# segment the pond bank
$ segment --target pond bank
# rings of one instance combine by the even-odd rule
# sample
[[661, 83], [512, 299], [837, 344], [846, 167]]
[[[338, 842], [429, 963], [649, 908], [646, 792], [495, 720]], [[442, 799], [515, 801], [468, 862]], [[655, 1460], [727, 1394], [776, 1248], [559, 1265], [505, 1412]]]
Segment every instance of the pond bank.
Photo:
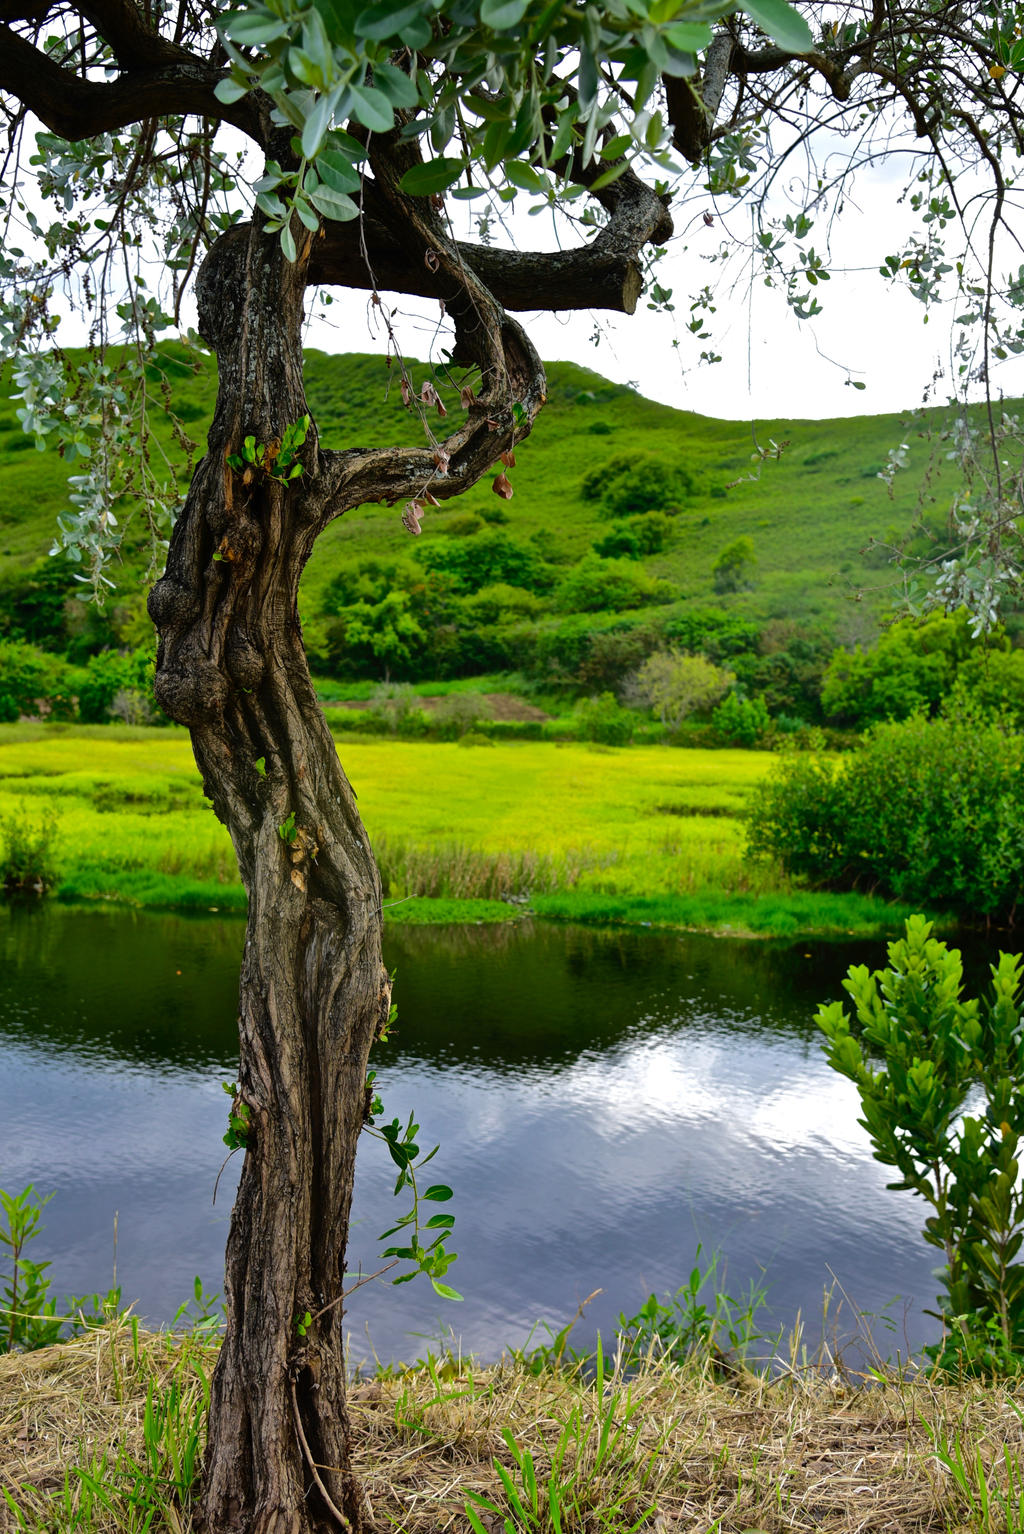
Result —
[[[530, 1454], [545, 1503], [558, 1448], [565, 1450], [553, 1482], [566, 1508], [564, 1528], [731, 1534], [785, 1534], [825, 1527], [837, 1534], [943, 1534], [947, 1531], [1019, 1530], [1024, 1424], [1010, 1385], [950, 1384], [879, 1369], [877, 1378], [851, 1377], [826, 1356], [819, 1367], [790, 1367], [772, 1379], [742, 1370], [721, 1379], [707, 1364], [678, 1368], [651, 1361], [626, 1380], [609, 1365], [602, 1392], [578, 1371], [519, 1354], [490, 1367], [444, 1357], [411, 1368], [355, 1377], [350, 1392], [356, 1468], [378, 1527], [420, 1534], [467, 1529], [465, 1502], [471, 1492], [509, 1510], [497, 1467], [503, 1465], [522, 1494], [521, 1459]], [[70, 1527], [73, 1501], [81, 1534], [111, 1534], [142, 1525], [147, 1505], [156, 1509], [150, 1528], [181, 1533], [189, 1528], [188, 1499], [168, 1499], [166, 1483], [179, 1477], [174, 1457], [197, 1469], [202, 1442], [205, 1387], [216, 1356], [216, 1340], [143, 1331], [124, 1318], [74, 1341], [0, 1360], [0, 1529]], [[146, 1447], [147, 1394], [161, 1404], [176, 1400], [174, 1426]], [[602, 1430], [609, 1427], [613, 1450], [599, 1465]]]

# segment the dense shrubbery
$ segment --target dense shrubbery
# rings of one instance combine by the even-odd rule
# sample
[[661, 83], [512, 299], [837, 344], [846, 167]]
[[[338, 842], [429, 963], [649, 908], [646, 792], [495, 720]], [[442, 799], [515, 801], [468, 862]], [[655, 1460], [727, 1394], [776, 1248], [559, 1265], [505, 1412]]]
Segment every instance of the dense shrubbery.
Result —
[[418, 562], [430, 573], [448, 576], [458, 594], [472, 594], [487, 586], [503, 583], [539, 593], [550, 591], [558, 576], [534, 544], [517, 539], [506, 533], [489, 531], [466, 538], [454, 537], [427, 541], [417, 553]]
[[614, 456], [588, 473], [582, 482], [581, 493], [585, 500], [600, 502], [605, 512], [610, 516], [625, 517], [675, 509], [694, 493], [694, 481], [689, 471], [677, 464], [669, 464], [649, 452]]
[[1024, 719], [1024, 651], [1010, 651], [1008, 637], [1000, 630], [980, 641], [972, 636], [968, 614], [962, 609], [950, 615], [936, 614], [922, 622], [904, 620], [888, 628], [872, 648], [836, 652], [825, 671], [822, 687], [822, 705], [826, 716], [847, 727], [861, 729], [880, 721], [905, 719], [920, 711], [935, 715], [957, 685], [982, 703], [1010, 709], [1018, 719]]
[[735, 690], [731, 690], [712, 714], [712, 721], [716, 734], [724, 744], [754, 750], [766, 741], [771, 731], [772, 723], [767, 706], [762, 698], [747, 698]]
[[674, 599], [676, 591], [669, 583], [653, 578], [629, 559], [606, 559], [590, 553], [570, 569], [559, 583], [554, 595], [555, 607], [565, 612], [619, 611], [667, 603]]
[[636, 726], [636, 716], [629, 710], [621, 706], [611, 692], [604, 692], [600, 696], [581, 699], [574, 712], [575, 733], [578, 739], [611, 746], [626, 746], [632, 740]]
[[777, 858], [787, 872], [819, 887], [837, 889], [867, 888], [928, 908], [947, 907], [968, 918], [1012, 920], [1024, 889], [1024, 740], [998, 719], [966, 708], [932, 721], [918, 715], [906, 722], [875, 726], [857, 751], [839, 761], [815, 756], [786, 755], [773, 776], [755, 792], [749, 813], [748, 842], [751, 853]]
[[670, 536], [672, 525], [668, 517], [657, 513], [633, 516], [613, 527], [611, 531], [593, 545], [594, 554], [607, 559], [622, 558], [636, 560], [662, 551]]
[[153, 697], [154, 653], [141, 649], [133, 652], [123, 653], [105, 651], [92, 657], [81, 676], [78, 687], [78, 712], [82, 721], [99, 723], [115, 718], [129, 724], [153, 724], [166, 722], [157, 709]]
[[23, 715], [49, 714], [54, 717], [67, 719], [74, 717], [75, 678], [72, 669], [60, 658], [23, 641], [0, 639], [0, 722], [13, 722]]
[[94, 604], [75, 601], [75, 566], [65, 555], [39, 559], [28, 567], [7, 570], [0, 574], [0, 638], [25, 642], [65, 656], [73, 662], [81, 662], [98, 649], [119, 643], [110, 607], [101, 611]]

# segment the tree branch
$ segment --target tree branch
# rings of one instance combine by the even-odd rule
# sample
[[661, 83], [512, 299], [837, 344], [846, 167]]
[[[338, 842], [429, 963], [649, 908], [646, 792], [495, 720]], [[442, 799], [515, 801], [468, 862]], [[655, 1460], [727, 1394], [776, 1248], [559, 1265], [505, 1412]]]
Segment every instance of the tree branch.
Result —
[[[643, 287], [638, 255], [645, 244], [667, 240], [672, 234], [672, 221], [661, 199], [630, 171], [601, 193], [611, 219], [590, 244], [565, 251], [536, 253], [509, 251], [463, 242], [455, 244], [460, 262], [475, 275], [507, 311], [602, 309], [633, 314]], [[437, 298], [451, 304], [461, 290], [460, 281], [442, 267], [434, 269], [419, 257], [411, 258], [408, 243], [394, 228], [383, 200], [372, 182], [364, 190], [365, 216], [361, 227], [355, 223], [326, 225], [312, 252], [309, 271], [310, 284], [338, 285], [367, 290], [380, 289]]]
[[0, 23], [0, 90], [23, 102], [53, 133], [72, 141], [112, 131], [147, 118], [196, 114], [230, 123], [261, 145], [266, 137], [255, 95], [226, 106], [213, 93], [222, 73], [184, 50], [172, 49], [178, 61], [170, 66], [134, 68], [109, 84], [84, 80], [41, 52], [7, 26]]
[[125, 69], [178, 67], [196, 62], [192, 55], [154, 30], [148, 19], [131, 0], [87, 0], [77, 6], [78, 11], [91, 25], [112, 51], [119, 64]]

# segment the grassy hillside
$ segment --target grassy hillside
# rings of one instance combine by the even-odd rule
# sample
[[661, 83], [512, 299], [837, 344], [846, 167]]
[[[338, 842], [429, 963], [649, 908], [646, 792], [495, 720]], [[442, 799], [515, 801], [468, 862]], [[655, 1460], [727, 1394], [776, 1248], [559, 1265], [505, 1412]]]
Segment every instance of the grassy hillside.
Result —
[[[952, 484], [930, 437], [940, 430], [942, 411], [928, 411], [915, 421], [889, 416], [810, 422], [777, 420], [757, 423], [757, 442], [787, 444], [780, 460], [754, 464], [751, 427], [670, 409], [572, 364], [551, 364], [548, 406], [511, 475], [516, 497], [508, 506], [492, 494], [489, 480], [425, 518], [423, 539], [414, 540], [402, 529], [398, 508], [366, 506], [340, 520], [323, 536], [304, 580], [303, 611], [308, 619], [321, 613], [327, 588], [343, 563], [371, 555], [409, 559], [467, 518], [508, 514], [508, 533], [533, 542], [556, 568], [565, 570], [614, 526], [598, 501], [583, 498], [583, 480], [620, 455], [642, 453], [685, 475], [690, 487], [673, 508], [667, 546], [642, 562], [650, 574], [670, 582], [679, 601], [734, 609], [756, 620], [781, 619], [823, 622], [841, 639], [871, 631], [873, 617], [891, 602], [893, 572], [875, 555], [863, 551], [870, 538], [906, 530], [913, 523], [926, 470], [930, 469], [927, 514], [939, 524]], [[308, 358], [309, 399], [327, 445], [411, 444], [422, 439], [418, 422], [402, 405], [394, 374], [380, 357], [312, 354]], [[39, 453], [19, 428], [13, 403], [0, 385], [0, 576], [47, 553], [64, 495], [66, 466], [53, 453]], [[163, 347], [158, 361], [172, 383], [177, 411], [200, 451], [213, 396], [213, 363], [207, 358], [196, 375], [182, 364], [179, 348]], [[722, 549], [739, 536], [751, 539], [755, 558], [745, 590], [716, 594], [711, 570]], [[900, 477], [893, 500], [877, 475], [892, 445], [911, 443], [911, 470]], [[137, 606], [142, 563], [129, 547], [118, 599]], [[188, 466], [177, 447], [172, 454], [180, 484], [187, 484]], [[446, 390], [452, 421], [459, 414], [457, 393]]]

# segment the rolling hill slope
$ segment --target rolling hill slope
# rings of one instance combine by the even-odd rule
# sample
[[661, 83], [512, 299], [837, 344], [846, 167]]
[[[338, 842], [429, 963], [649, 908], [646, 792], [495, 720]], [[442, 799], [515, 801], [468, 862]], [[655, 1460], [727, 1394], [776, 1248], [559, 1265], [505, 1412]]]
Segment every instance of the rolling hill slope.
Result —
[[[677, 486], [664, 509], [670, 513], [664, 547], [641, 560], [644, 571], [663, 582], [659, 604], [715, 606], [761, 623], [772, 619], [816, 625], [840, 639], [869, 636], [895, 595], [894, 573], [878, 550], [865, 549], [872, 538], [903, 537], [920, 511], [939, 536], [955, 482], [942, 458], [943, 411], [823, 421], [757, 422], [756, 441], [769, 452], [779, 443], [781, 456], [757, 463], [751, 426], [665, 407], [570, 363], [549, 366], [549, 404], [510, 476], [516, 495], [507, 507], [484, 482], [462, 497], [427, 513], [422, 539], [414, 540], [401, 526], [400, 509], [368, 505], [336, 522], [321, 539], [304, 579], [301, 607], [307, 623], [331, 616], [330, 588], [341, 570], [367, 558], [429, 563], [453, 532], [461, 540], [501, 532], [539, 552], [552, 574], [533, 617], [541, 626], [572, 609], [572, 596], [559, 598], [557, 582], [625, 519], [608, 516], [600, 483], [623, 457], [661, 465]], [[396, 377], [381, 357], [312, 353], [307, 364], [309, 400], [327, 446], [411, 444], [422, 440], [422, 427], [402, 404]], [[65, 491], [66, 467], [53, 453], [37, 453], [19, 428], [13, 402], [0, 385], [0, 578], [47, 554]], [[213, 362], [207, 357], [193, 374], [179, 345], [161, 348], [159, 366], [172, 382], [178, 414], [202, 451], [202, 427], [213, 403]], [[137, 642], [141, 631], [141, 553], [129, 541], [117, 599], [133, 617], [122, 622], [126, 636]], [[717, 590], [713, 567], [725, 547], [749, 538], [753, 556], [736, 591]], [[892, 499], [878, 474], [892, 446], [910, 443], [910, 469], [898, 478]], [[438, 381], [452, 414], [443, 431], [458, 414], [458, 391]], [[180, 486], [187, 484], [188, 468], [179, 449], [173, 449]], [[414, 364], [417, 380], [430, 370]]]

